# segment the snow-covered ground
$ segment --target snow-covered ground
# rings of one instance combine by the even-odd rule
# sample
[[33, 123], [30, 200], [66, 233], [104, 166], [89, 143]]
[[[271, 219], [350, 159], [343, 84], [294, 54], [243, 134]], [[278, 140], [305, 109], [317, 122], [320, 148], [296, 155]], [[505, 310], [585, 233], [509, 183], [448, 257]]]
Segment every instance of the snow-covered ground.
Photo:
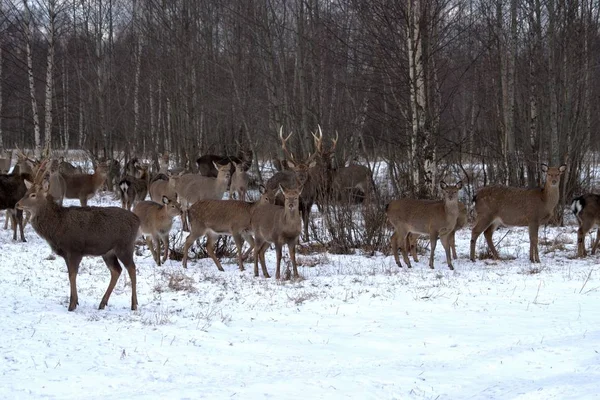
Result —
[[[110, 278], [101, 258], [84, 258], [78, 278], [79, 306], [75, 312], [67, 312], [69, 285], [63, 259], [46, 260], [50, 249], [28, 225], [26, 231], [27, 243], [13, 242], [11, 232], [0, 230], [0, 318], [1, 324], [0, 399], [54, 398], [119, 399], [182, 398], [239, 399], [261, 398], [298, 399], [465, 399], [596, 399], [600, 390], [600, 288], [597, 256], [574, 260], [577, 227], [540, 229], [541, 265], [531, 265], [528, 260], [528, 235], [524, 229], [500, 230], [495, 236], [501, 253], [508, 261], [468, 261], [469, 229], [463, 229], [457, 236], [458, 259], [452, 272], [445, 265], [442, 246], [438, 244], [435, 271], [427, 268], [427, 250], [412, 270], [397, 268], [391, 256], [312, 254], [300, 255], [302, 280], [293, 283], [253, 277], [251, 263], [240, 273], [234, 259], [224, 260], [225, 272], [219, 272], [210, 259], [195, 261], [184, 272], [180, 262], [169, 260], [165, 267], [156, 267], [145, 247], [137, 257], [139, 311], [129, 311], [131, 288], [122, 276], [105, 311], [96, 310]], [[274, 271], [274, 250], [267, 252], [268, 270]], [[105, 196], [94, 201], [103, 205], [118, 203]], [[483, 250], [483, 237], [477, 247]]]

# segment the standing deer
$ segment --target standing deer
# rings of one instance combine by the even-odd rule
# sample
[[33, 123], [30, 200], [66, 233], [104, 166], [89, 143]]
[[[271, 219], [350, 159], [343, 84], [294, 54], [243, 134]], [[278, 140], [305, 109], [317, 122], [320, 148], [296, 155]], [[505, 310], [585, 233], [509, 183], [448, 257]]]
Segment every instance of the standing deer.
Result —
[[387, 217], [394, 227], [396, 236], [392, 242], [392, 250], [397, 266], [402, 267], [399, 259], [397, 241], [400, 241], [404, 261], [410, 269], [411, 266], [407, 251], [410, 247], [410, 234], [429, 235], [431, 245], [429, 268], [434, 269], [434, 255], [438, 237], [441, 241], [444, 248], [449, 269], [454, 269], [450, 255], [450, 240], [456, 226], [459, 215], [458, 191], [462, 188], [462, 181], [458, 182], [454, 185], [449, 185], [442, 181], [440, 187], [444, 193], [444, 200], [432, 200], [404, 199], [394, 200], [387, 205], [386, 210]]
[[139, 177], [128, 175], [119, 182], [119, 188], [121, 199], [122, 208], [129, 210], [137, 203], [145, 200], [148, 194], [149, 182], [149, 164], [144, 164], [140, 166], [141, 173], [139, 173]]
[[239, 269], [244, 271], [242, 248], [245, 239], [253, 250], [254, 246], [254, 240], [252, 236], [251, 218], [257, 208], [272, 201], [270, 196], [262, 190], [263, 194], [259, 200], [252, 203], [235, 200], [202, 200], [193, 204], [189, 210], [190, 233], [186, 239], [183, 251], [182, 267], [187, 268], [188, 253], [189, 249], [196, 239], [204, 235], [207, 237], [206, 248], [207, 252], [219, 270], [224, 271], [223, 267], [214, 252], [214, 244], [220, 235], [227, 235], [232, 236], [236, 245]]
[[265, 253], [271, 242], [275, 245], [277, 261], [276, 270], [276, 279], [280, 279], [280, 268], [282, 256], [282, 248], [285, 243], [288, 247], [289, 253], [293, 268], [293, 278], [299, 277], [297, 266], [296, 257], [296, 246], [302, 230], [302, 222], [299, 207], [299, 199], [303, 190], [302, 187], [294, 189], [286, 189], [281, 186], [279, 188], [283, 194], [285, 199], [285, 203], [283, 207], [271, 204], [264, 204], [259, 207], [253, 212], [251, 220], [252, 230], [255, 236], [254, 257], [254, 273], [255, 277], [259, 277], [258, 266], [259, 258], [264, 278], [270, 278], [265, 262]]
[[560, 177], [567, 168], [564, 164], [559, 167], [552, 167], [542, 164], [541, 169], [546, 175], [546, 182], [544, 187], [531, 189], [501, 186], [488, 186], [479, 190], [474, 198], [475, 208], [477, 215], [475, 225], [472, 230], [470, 249], [470, 259], [475, 262], [475, 251], [476, 241], [482, 231], [494, 259], [499, 259], [498, 253], [491, 237], [499, 225], [512, 226], [525, 226], [529, 227], [530, 249], [530, 262], [540, 262], [538, 248], [538, 234], [539, 226], [546, 223], [550, 219], [559, 200], [559, 189]]
[[21, 241], [26, 243], [23, 230], [23, 211], [18, 209], [15, 211], [15, 205], [25, 194], [27, 190], [24, 180], [26, 178], [32, 179], [29, 174], [12, 174], [8, 175], [4, 174], [0, 174], [0, 210], [6, 210], [6, 222], [11, 218], [13, 233], [13, 240], [17, 240], [17, 226], [20, 233]]
[[234, 167], [234, 171], [231, 177], [231, 181], [230, 185], [229, 196], [230, 199], [234, 199], [234, 193], [238, 200], [245, 201], [249, 183], [250, 179], [250, 176], [247, 171], [244, 171], [241, 164], [233, 163]]
[[[577, 253], [578, 258], [588, 256], [585, 247], [585, 237], [590, 230], [596, 225], [600, 224], [600, 195], [590, 193], [578, 197], [573, 200], [571, 204], [571, 209], [577, 219], [579, 227], [577, 234], [577, 244], [578, 242]], [[597, 248], [600, 241], [600, 236], [597, 231], [596, 238], [593, 242], [591, 253], [595, 254]]]
[[104, 184], [107, 176], [107, 166], [104, 164], [97, 164], [94, 174], [81, 174], [77, 173], [73, 174], [65, 174], [61, 173], [66, 185], [65, 198], [70, 199], [79, 199], [80, 203], [82, 207], [87, 206], [87, 201], [93, 197], [101, 186]]
[[231, 166], [228, 164], [223, 165], [215, 164], [218, 170], [218, 174], [217, 178], [206, 177], [198, 174], [188, 174], [177, 176], [172, 176], [169, 182], [171, 186], [177, 193], [183, 212], [182, 218], [183, 220], [183, 230], [189, 230], [187, 220], [187, 210], [195, 203], [200, 200], [207, 200], [211, 199], [216, 200], [222, 199], [227, 187], [230, 177]]
[[[162, 204], [152, 201], [141, 201], [136, 204], [133, 211], [139, 218], [141, 222], [140, 228], [140, 232], [145, 235], [147, 244], [157, 265], [161, 266], [161, 251], [160, 244], [163, 243], [164, 249], [164, 255], [162, 259], [162, 264], [168, 259], [169, 245], [169, 234], [172, 226], [173, 218], [181, 214], [181, 208], [179, 204], [175, 199], [164, 196], [162, 199]], [[156, 251], [153, 245], [153, 239], [156, 244]]]
[[47, 191], [47, 185], [33, 184], [26, 182], [28, 189], [26, 194], [16, 205], [18, 209], [29, 210], [32, 214], [31, 223], [35, 231], [49, 244], [53, 251], [64, 259], [67, 265], [70, 285], [69, 311], [75, 310], [78, 304], [76, 280], [79, 266], [83, 256], [101, 256], [109, 269], [111, 274], [110, 282], [98, 308], [105, 308], [122, 270], [119, 260], [123, 263], [129, 274], [132, 289], [131, 310], [137, 310], [136, 268], [133, 258], [134, 244], [137, 237], [140, 221], [135, 214], [117, 207], [60, 207]]
[[[457, 220], [456, 226], [451, 233], [449, 240], [449, 244], [451, 249], [452, 257], [455, 261], [458, 258], [457, 255], [455, 243], [455, 233], [459, 230], [466, 226], [467, 222], [467, 210], [465, 205], [459, 202], [458, 204], [459, 208], [459, 214]], [[409, 240], [410, 250], [412, 257], [415, 262], [418, 262], [417, 249], [417, 241], [420, 235], [416, 234], [409, 234]], [[394, 232], [391, 238], [391, 246], [393, 254], [397, 255], [397, 250], [393, 250], [396, 249], [401, 248], [402, 243], [398, 240], [398, 236], [397, 232]]]
[[[312, 133], [315, 144], [315, 150], [305, 161], [296, 159], [286, 146], [287, 142], [292, 135], [291, 132], [285, 139], [283, 136], [283, 127], [281, 126], [279, 134], [283, 150], [287, 160], [287, 166], [291, 169], [278, 172], [266, 182], [266, 189], [271, 192], [275, 192], [281, 186], [288, 189], [302, 186], [302, 189], [299, 206], [302, 219], [304, 226], [304, 236], [305, 240], [309, 240], [309, 219], [311, 210], [318, 197], [319, 190], [325, 185], [328, 178], [328, 161], [324, 159], [329, 152], [322, 151], [322, 133], [319, 126], [318, 134]], [[337, 137], [333, 142], [330, 152], [333, 152], [337, 143]], [[283, 202], [279, 199], [277, 203], [281, 204]]]

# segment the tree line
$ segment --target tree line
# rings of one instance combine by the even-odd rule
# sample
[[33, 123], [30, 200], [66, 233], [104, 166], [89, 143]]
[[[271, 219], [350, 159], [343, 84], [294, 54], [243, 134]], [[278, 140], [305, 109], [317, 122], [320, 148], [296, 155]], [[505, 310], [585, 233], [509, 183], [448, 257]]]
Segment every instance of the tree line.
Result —
[[[313, 151], [311, 133], [320, 125], [327, 136], [339, 133], [338, 162], [386, 160], [393, 194], [432, 194], [445, 173], [462, 174], [469, 180], [516, 185], [537, 185], [540, 163], [569, 165], [561, 195], [567, 197], [593, 183], [593, 155], [597, 148], [599, 106], [599, 2], [590, 0], [332, 0], [197, 0], [0, 0], [0, 148], [33, 148], [37, 156], [56, 149], [84, 148], [104, 157], [147, 156], [168, 150], [183, 164], [191, 164], [200, 153], [235, 153], [240, 147], [252, 149], [259, 160], [282, 155], [277, 136], [280, 127], [295, 133], [291, 146], [302, 157]], [[473, 176], [472, 165], [484, 166], [482, 175]]]

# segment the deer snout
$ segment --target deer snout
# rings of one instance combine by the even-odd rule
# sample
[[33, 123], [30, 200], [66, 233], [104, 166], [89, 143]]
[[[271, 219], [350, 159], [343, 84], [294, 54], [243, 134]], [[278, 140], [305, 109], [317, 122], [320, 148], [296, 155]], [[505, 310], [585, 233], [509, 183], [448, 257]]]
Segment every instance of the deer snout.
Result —
[[23, 206], [21, 202], [22, 201], [18, 201], [15, 205], [15, 208], [18, 209], [23, 210]]

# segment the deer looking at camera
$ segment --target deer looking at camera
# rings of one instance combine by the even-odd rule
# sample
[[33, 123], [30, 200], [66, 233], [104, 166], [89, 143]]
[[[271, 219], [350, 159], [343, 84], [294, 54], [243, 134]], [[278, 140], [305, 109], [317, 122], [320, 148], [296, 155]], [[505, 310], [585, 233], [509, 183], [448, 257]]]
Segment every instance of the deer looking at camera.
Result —
[[397, 241], [400, 241], [404, 262], [411, 268], [408, 252], [410, 245], [410, 234], [428, 235], [431, 242], [429, 268], [434, 269], [434, 255], [438, 237], [439, 237], [446, 253], [446, 260], [450, 269], [454, 269], [450, 255], [450, 241], [456, 226], [459, 215], [458, 191], [462, 188], [462, 181], [458, 182], [454, 185], [449, 185], [442, 181], [440, 187], [444, 193], [444, 200], [401, 199], [390, 202], [386, 208], [387, 217], [394, 227], [396, 236], [392, 243], [392, 250], [397, 266], [402, 267], [398, 255]]
[[276, 267], [276, 279], [280, 279], [280, 269], [283, 245], [287, 244], [293, 268], [293, 278], [299, 278], [296, 259], [296, 248], [302, 229], [302, 223], [299, 206], [300, 198], [303, 188], [286, 189], [281, 186], [278, 188], [284, 195], [285, 203], [283, 207], [271, 204], [264, 204], [253, 211], [251, 224], [254, 235], [254, 273], [255, 277], [259, 277], [258, 266], [259, 259], [261, 266], [264, 278], [270, 277], [265, 264], [265, 253], [271, 242], [275, 245], [277, 262]]
[[[580, 257], [588, 256], [585, 247], [585, 237], [590, 230], [596, 225], [600, 224], [600, 195], [596, 194], [590, 193], [578, 197], [573, 200], [571, 204], [571, 209], [574, 215], [576, 216], [579, 226], [577, 234], [578, 241], [577, 256]], [[596, 238], [593, 242], [591, 254], [595, 254], [600, 241], [600, 234], [596, 233]]]
[[530, 262], [540, 262], [538, 248], [538, 234], [539, 226], [549, 221], [559, 200], [559, 189], [560, 177], [567, 168], [564, 164], [559, 167], [552, 167], [542, 164], [541, 169], [546, 176], [546, 182], [544, 187], [530, 189], [504, 186], [488, 186], [480, 189], [474, 198], [475, 208], [477, 215], [475, 224], [472, 230], [470, 249], [470, 259], [475, 262], [475, 251], [476, 241], [482, 231], [494, 259], [499, 259], [498, 253], [491, 237], [499, 225], [512, 226], [525, 226], [529, 227], [530, 249]]
[[[150, 201], [141, 201], [136, 204], [133, 211], [140, 219], [140, 232], [145, 235], [145, 239], [154, 259], [158, 266], [165, 262], [168, 258], [169, 248], [169, 235], [172, 225], [174, 217], [181, 215], [181, 206], [175, 199], [164, 196], [161, 203]], [[164, 255], [161, 262], [161, 241], [164, 247]], [[155, 248], [152, 241], [156, 242], [156, 248]]]
[[[451, 249], [452, 257], [455, 261], [458, 258], [457, 255], [455, 243], [455, 233], [459, 230], [466, 226], [467, 222], [467, 209], [464, 204], [459, 202], [458, 204], [459, 208], [459, 214], [456, 225], [450, 236], [449, 240], [449, 244]], [[409, 237], [410, 251], [414, 262], [418, 262], [417, 247], [417, 241], [420, 235], [416, 234], [410, 234]], [[395, 254], [397, 258], [397, 250], [395, 251], [392, 249], [396, 248], [397, 249], [402, 247], [402, 243], [398, 239], [398, 235], [395, 231], [391, 238], [391, 246], [394, 256]]]
[[250, 244], [250, 250], [254, 248], [254, 240], [252, 236], [252, 230], [251, 219], [256, 210], [263, 205], [273, 202], [274, 198], [261, 187], [262, 198], [252, 203], [238, 200], [202, 200], [193, 204], [189, 210], [190, 233], [186, 239], [183, 251], [182, 267], [187, 268], [188, 252], [195, 240], [204, 235], [207, 237], [206, 248], [207, 252], [219, 270], [224, 271], [221, 263], [214, 253], [214, 246], [219, 236], [224, 235], [232, 236], [236, 245], [239, 269], [244, 271], [242, 249], [245, 240]]
[[28, 187], [27, 194], [15, 205], [18, 209], [31, 211], [31, 223], [35, 231], [49, 244], [53, 251], [64, 259], [67, 265], [70, 285], [70, 298], [68, 310], [73, 312], [78, 304], [76, 280], [79, 266], [83, 256], [101, 256], [109, 269], [111, 274], [110, 282], [98, 308], [105, 308], [122, 270], [119, 260], [123, 263], [130, 277], [132, 290], [131, 309], [136, 310], [138, 305], [136, 287], [136, 267], [133, 260], [134, 244], [137, 237], [140, 221], [135, 214], [117, 207], [63, 207], [57, 204], [48, 192], [48, 184], [37, 182], [33, 184], [26, 181]]

